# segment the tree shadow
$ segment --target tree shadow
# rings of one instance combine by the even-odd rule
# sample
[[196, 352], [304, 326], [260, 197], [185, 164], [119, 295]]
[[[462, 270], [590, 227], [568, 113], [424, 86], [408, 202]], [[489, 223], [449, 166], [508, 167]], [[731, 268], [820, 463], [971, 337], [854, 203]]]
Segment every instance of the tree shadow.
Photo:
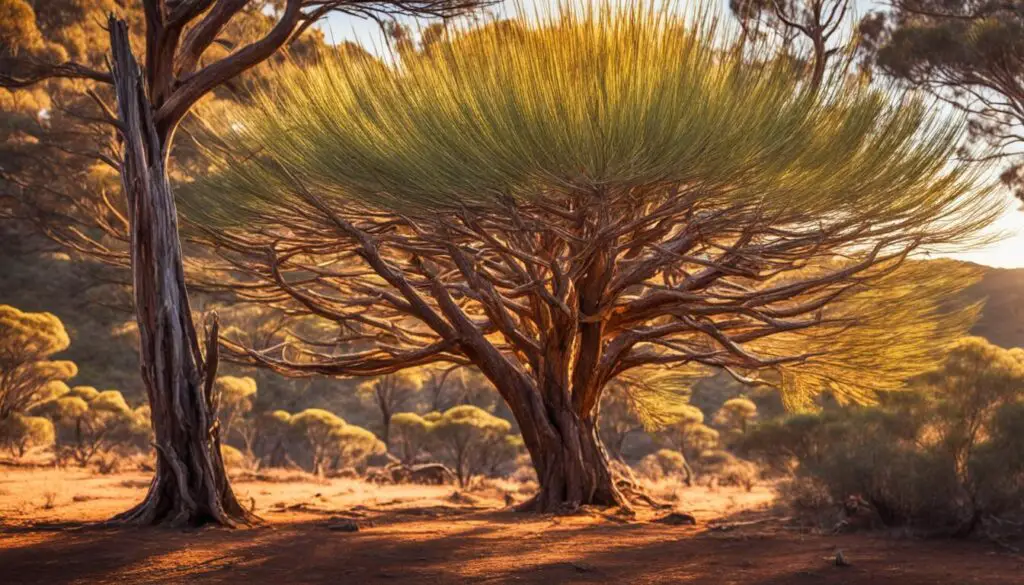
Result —
[[[357, 532], [331, 531], [327, 517], [277, 524], [267, 528], [235, 530], [105, 529], [79, 524], [68, 530], [45, 526], [33, 532], [43, 540], [28, 539], [21, 545], [16, 541], [34, 531], [18, 529], [7, 542], [0, 540], [0, 583], [72, 582], [134, 584], [195, 582], [263, 584], [490, 583], [683, 583], [783, 585], [896, 583], [902, 585], [945, 583], [1019, 583], [1022, 565], [1011, 557], [992, 555], [992, 549], [979, 544], [889, 539], [862, 535], [823, 537], [790, 531], [745, 512], [699, 527], [673, 526], [643, 522], [582, 521], [501, 510], [479, 511], [432, 519], [418, 512], [404, 511], [356, 520], [364, 526]], [[837, 567], [828, 560], [840, 546], [854, 566]]]

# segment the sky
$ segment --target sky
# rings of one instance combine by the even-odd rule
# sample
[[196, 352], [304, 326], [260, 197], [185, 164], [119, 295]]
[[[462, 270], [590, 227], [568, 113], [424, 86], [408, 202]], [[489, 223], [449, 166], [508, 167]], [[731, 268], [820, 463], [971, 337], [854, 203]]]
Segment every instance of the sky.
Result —
[[[1019, 201], [1001, 190], [1001, 195], [1005, 201], [1005, 209], [998, 221], [991, 228], [993, 233], [1002, 236], [1000, 240], [984, 248], [950, 255], [955, 258], [1002, 268], [1024, 268], [1024, 209]], [[336, 43], [347, 41], [356, 42], [371, 52], [383, 56], [387, 53], [384, 37], [376, 22], [338, 14], [333, 14], [326, 19], [321, 26], [330, 42]], [[506, 16], [514, 14], [515, 10], [511, 2], [506, 1], [490, 9], [491, 13]], [[544, 0], [534, 0], [539, 3]]]

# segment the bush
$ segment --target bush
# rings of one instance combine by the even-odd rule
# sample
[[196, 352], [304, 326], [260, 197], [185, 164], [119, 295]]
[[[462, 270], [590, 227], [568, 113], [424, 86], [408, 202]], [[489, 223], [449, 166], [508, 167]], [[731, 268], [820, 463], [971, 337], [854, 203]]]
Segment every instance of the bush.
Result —
[[681, 452], [668, 449], [662, 449], [644, 457], [637, 466], [637, 471], [641, 476], [653, 481], [658, 481], [664, 479], [680, 479], [689, 485], [692, 480], [692, 471], [685, 458]]
[[237, 469], [247, 467], [247, 457], [238, 449], [229, 445], [222, 444], [220, 448], [221, 454], [225, 468], [230, 469]]
[[[824, 415], [803, 415], [775, 425], [759, 427], [750, 438], [760, 437], [762, 455], [790, 454], [800, 462], [793, 480], [784, 484], [780, 494], [799, 515], [817, 506], [827, 514], [828, 510], [843, 512], [849, 519], [868, 510], [872, 520], [867, 524], [909, 528], [935, 534], [967, 535], [988, 519], [1001, 518], [1019, 522], [1024, 516], [1024, 403], [1013, 402], [997, 407], [983, 426], [977, 440], [965, 445], [961, 440], [949, 441], [941, 429], [957, 428], [957, 423], [944, 419], [942, 404], [925, 411], [915, 409], [860, 408]], [[961, 453], [968, 453], [965, 466], [958, 460]]]
[[722, 450], [709, 450], [702, 453], [698, 460], [701, 475], [707, 477], [710, 483], [717, 485], [742, 487], [749, 491], [753, 486], [758, 476], [758, 467], [751, 462], [739, 459], [729, 452]]
[[94, 458], [115, 449], [125, 450], [131, 448], [140, 433], [148, 433], [148, 427], [142, 427], [135, 412], [130, 408], [119, 391], [113, 390], [100, 392], [93, 388], [80, 386], [72, 389], [62, 396], [43, 402], [34, 409], [33, 413], [52, 419], [55, 432], [55, 451], [57, 462], [63, 464], [72, 459], [81, 467], [86, 467]]

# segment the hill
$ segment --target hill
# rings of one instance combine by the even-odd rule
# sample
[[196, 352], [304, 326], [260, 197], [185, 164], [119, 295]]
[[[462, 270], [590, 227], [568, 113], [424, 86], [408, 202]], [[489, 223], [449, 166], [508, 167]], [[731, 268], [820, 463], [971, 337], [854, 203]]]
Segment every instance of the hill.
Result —
[[985, 271], [982, 280], [966, 292], [972, 300], [985, 300], [981, 317], [971, 330], [973, 334], [983, 337], [995, 344], [1006, 348], [1024, 347], [1024, 268], [1008, 269], [984, 267]]

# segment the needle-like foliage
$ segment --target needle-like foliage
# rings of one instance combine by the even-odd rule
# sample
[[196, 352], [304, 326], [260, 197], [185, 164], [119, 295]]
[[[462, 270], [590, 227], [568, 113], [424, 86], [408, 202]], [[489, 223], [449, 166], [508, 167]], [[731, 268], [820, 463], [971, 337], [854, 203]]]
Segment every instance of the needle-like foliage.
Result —
[[648, 422], [679, 405], [661, 381], [690, 377], [694, 368], [719, 368], [752, 383], [763, 369], [777, 372], [759, 383], [781, 381], [790, 407], [809, 407], [822, 391], [860, 403], [935, 365], [950, 341], [963, 332], [974, 313], [946, 297], [974, 280], [969, 269], [907, 260], [915, 253], [971, 244], [1000, 207], [971, 169], [951, 161], [959, 139], [959, 125], [933, 115], [919, 99], [832, 75], [814, 90], [769, 54], [751, 63], [708, 18], [686, 19], [659, 5], [564, 9], [556, 16], [456, 32], [421, 54], [406, 50], [399, 65], [329, 57], [318, 67], [286, 68], [252, 107], [234, 110], [224, 122], [227, 149], [211, 153], [214, 173], [191, 186], [186, 201], [193, 217], [216, 228], [204, 232], [221, 250], [223, 277], [237, 280], [240, 296], [292, 313], [326, 319], [338, 326], [328, 339], [303, 338], [264, 350], [227, 342], [245, 360], [291, 374], [379, 375], [436, 362], [474, 365], [495, 385], [517, 419], [542, 481], [541, 503], [617, 501], [593, 431], [597, 405], [608, 382], [637, 376], [650, 387], [638, 408]]

